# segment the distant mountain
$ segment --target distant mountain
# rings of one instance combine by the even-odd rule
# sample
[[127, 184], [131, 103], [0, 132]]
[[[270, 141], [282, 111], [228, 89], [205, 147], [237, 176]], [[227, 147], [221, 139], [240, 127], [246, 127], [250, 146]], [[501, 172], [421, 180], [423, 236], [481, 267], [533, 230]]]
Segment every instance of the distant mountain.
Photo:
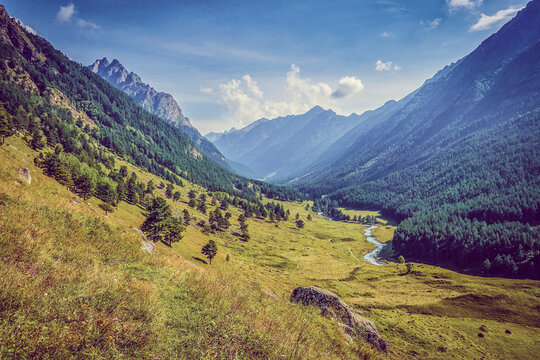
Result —
[[[219, 150], [228, 158], [247, 167], [250, 175], [270, 181], [276, 181], [286, 178], [299, 169], [307, 167], [327, 150], [334, 142], [367, 117], [354, 114], [347, 116], [338, 115], [332, 111], [316, 106], [304, 114], [276, 118], [271, 120], [262, 118], [239, 130], [233, 129], [223, 133], [210, 133], [206, 137], [212, 140]], [[236, 165], [237, 170], [247, 176], [246, 169], [241, 169]]]
[[209, 192], [222, 192], [257, 203], [261, 195], [282, 200], [300, 199], [301, 195], [293, 190], [249, 180], [232, 173], [200, 152], [195, 144], [186, 133], [142, 108], [134, 99], [86, 67], [69, 59], [43, 38], [27, 31], [7, 13], [4, 7], [0, 6], [0, 111], [3, 121], [0, 121], [1, 138], [18, 133], [23, 135], [28, 144], [38, 153], [33, 162], [43, 168], [44, 172], [83, 197], [94, 196], [112, 205], [124, 200], [144, 207], [146, 183], [136, 177], [135, 173], [129, 178], [115, 167], [116, 159], [122, 159], [173, 184], [182, 185], [184, 179], [202, 186]]
[[215, 147], [211, 142], [205, 139], [183, 114], [175, 99], [170, 94], [156, 91], [153, 87], [143, 82], [139, 76], [132, 72], [128, 72], [120, 62], [116, 59], [111, 62], [105, 57], [95, 61], [92, 65], [88, 66], [93, 72], [101, 76], [118, 89], [124, 92], [134, 99], [144, 108], [151, 113], [159, 117], [183, 131], [194, 141], [202, 152], [221, 165], [228, 167], [224, 157]]
[[510, 21], [466, 57], [440, 71], [420, 88], [398, 102], [388, 104], [372, 113], [373, 126], [367, 129], [363, 121], [338, 140], [318, 159], [308, 167], [296, 173], [289, 182], [318, 197], [324, 194], [346, 206], [381, 209], [403, 221], [398, 228], [393, 245], [396, 253], [414, 259], [498, 274], [540, 277], [540, 25], [540, 0], [531, 2]]

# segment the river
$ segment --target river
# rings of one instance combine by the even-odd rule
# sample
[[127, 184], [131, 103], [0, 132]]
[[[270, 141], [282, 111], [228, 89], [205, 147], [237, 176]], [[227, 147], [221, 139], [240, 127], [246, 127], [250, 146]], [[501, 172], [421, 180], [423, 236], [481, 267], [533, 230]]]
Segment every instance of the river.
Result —
[[381, 260], [377, 259], [378, 256], [382, 250], [387, 244], [382, 243], [375, 238], [372, 233], [373, 229], [379, 226], [373, 225], [364, 230], [365, 237], [366, 235], [366, 240], [374, 244], [375, 244], [376, 248], [363, 256], [364, 260], [374, 265], [386, 265], [387, 263]]
[[[378, 256], [382, 250], [387, 244], [382, 243], [376, 239], [372, 233], [372, 229], [377, 228], [377, 225], [372, 225], [363, 231], [366, 238], [366, 240], [376, 245], [376, 248], [363, 256], [364, 260], [371, 264], [380, 266], [381, 265], [386, 265], [387, 263], [381, 260], [377, 259]], [[326, 216], [321, 212], [319, 212], [318, 215], [330, 221], [335, 221], [331, 218]]]

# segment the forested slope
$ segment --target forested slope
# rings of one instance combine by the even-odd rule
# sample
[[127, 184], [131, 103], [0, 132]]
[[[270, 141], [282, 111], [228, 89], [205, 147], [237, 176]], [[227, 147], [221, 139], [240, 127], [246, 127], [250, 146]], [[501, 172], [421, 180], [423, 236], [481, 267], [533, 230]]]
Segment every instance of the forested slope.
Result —
[[348, 148], [303, 177], [298, 177], [293, 183], [316, 197], [327, 194], [345, 206], [377, 208], [403, 221], [396, 233], [394, 245], [395, 252], [421, 261], [432, 262], [493, 274], [539, 278], [540, 257], [538, 228], [540, 216], [539, 172], [540, 106], [540, 7], [540, 1], [532, 1], [498, 32], [487, 39], [471, 54], [441, 71], [411, 95], [400, 101], [400, 107], [369, 131], [351, 130], [357, 137]]
[[[14, 131], [22, 131], [34, 149], [60, 144], [64, 152], [72, 155], [102, 175], [114, 165], [112, 153], [173, 183], [180, 184], [182, 178], [202, 185], [210, 191], [222, 191], [252, 200], [256, 200], [259, 189], [271, 196], [286, 198], [297, 197], [297, 192], [247, 180], [231, 173], [200, 153], [186, 134], [143, 109], [136, 102], [86, 67], [71, 60], [55, 49], [43, 38], [26, 32], [0, 7], [0, 98], [7, 110], [4, 127], [7, 134]], [[110, 179], [112, 188], [116, 188], [114, 176]], [[61, 168], [65, 170], [70, 167], [65, 162]]]

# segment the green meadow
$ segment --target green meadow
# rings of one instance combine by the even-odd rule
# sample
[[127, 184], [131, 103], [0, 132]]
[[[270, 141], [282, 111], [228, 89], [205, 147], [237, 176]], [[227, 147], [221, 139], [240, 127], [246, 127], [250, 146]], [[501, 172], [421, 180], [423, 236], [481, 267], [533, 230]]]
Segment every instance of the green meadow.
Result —
[[[383, 338], [390, 341], [387, 359], [535, 359], [540, 349], [540, 283], [536, 281], [471, 276], [424, 264], [414, 264], [408, 274], [405, 265], [392, 262], [383, 266], [368, 265], [361, 257], [374, 248], [364, 237], [362, 224], [330, 221], [311, 212], [311, 203], [281, 202], [290, 213], [290, 220], [277, 222], [251, 218], [247, 219], [251, 240], [240, 241], [238, 218], [242, 211], [230, 205], [231, 225], [227, 231], [210, 231], [197, 224], [209, 216], [188, 206], [188, 192], [193, 189], [199, 194], [207, 190], [184, 180], [184, 186], [173, 186], [182, 194], [178, 202], [167, 199], [175, 215], [187, 209], [193, 218], [182, 239], [170, 248], [158, 242], [152, 255], [142, 251], [140, 235], [135, 231], [145, 219], [143, 209], [123, 202], [109, 215], [99, 208], [101, 201], [94, 198], [84, 201], [34, 166], [33, 159], [36, 155], [21, 138], [12, 135], [0, 149], [0, 358], [137, 358], [160, 359], [178, 358], [199, 359], [369, 359], [386, 358], [359, 340], [350, 343], [333, 320], [320, 315], [319, 310], [289, 303], [289, 295], [298, 286], [315, 285], [332, 291], [376, 324]], [[379, 217], [379, 227], [372, 232], [382, 242], [390, 241], [395, 227]], [[211, 266], [205, 263], [200, 248], [211, 239], [218, 244], [218, 253]], [[159, 184], [162, 180], [117, 158], [116, 166], [127, 165], [129, 171], [136, 171], [140, 181]], [[30, 186], [19, 179], [20, 167], [28, 167], [33, 178]], [[381, 215], [377, 213], [343, 209], [349, 216]], [[306, 223], [302, 230], [295, 226], [295, 214]], [[207, 210], [213, 210], [212, 197], [207, 196]]]

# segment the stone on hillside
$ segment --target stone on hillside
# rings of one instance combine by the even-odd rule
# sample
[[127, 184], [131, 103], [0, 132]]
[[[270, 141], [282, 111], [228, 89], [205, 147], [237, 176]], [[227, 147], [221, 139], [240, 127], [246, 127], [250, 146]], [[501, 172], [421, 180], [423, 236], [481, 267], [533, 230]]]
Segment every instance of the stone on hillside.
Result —
[[154, 253], [155, 251], [156, 246], [154, 242], [150, 240], [148, 240], [145, 234], [139, 229], [134, 227], [133, 230], [137, 232], [141, 237], [141, 249], [146, 252], [150, 253]]
[[31, 177], [30, 172], [28, 168], [20, 168], [19, 171], [19, 175], [22, 181], [23, 180], [26, 184], [30, 185], [31, 183]]
[[360, 337], [364, 339], [374, 347], [381, 351], [386, 352], [388, 342], [381, 337], [374, 323], [363, 317], [355, 310], [348, 305], [335, 294], [327, 290], [313, 286], [308, 287], [299, 287], [294, 290], [289, 299], [293, 302], [299, 302], [306, 306], [311, 305], [319, 307], [322, 311], [323, 315], [330, 315], [338, 320], [345, 333], [353, 337]]

